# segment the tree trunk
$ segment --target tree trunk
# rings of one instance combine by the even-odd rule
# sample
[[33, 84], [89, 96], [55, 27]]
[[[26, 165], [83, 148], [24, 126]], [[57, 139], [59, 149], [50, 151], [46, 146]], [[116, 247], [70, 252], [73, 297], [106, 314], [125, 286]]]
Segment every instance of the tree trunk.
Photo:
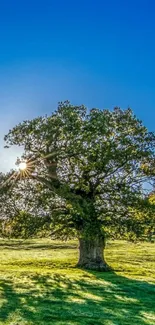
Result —
[[99, 234], [97, 235], [96, 233], [96, 236], [91, 237], [85, 236], [87, 237], [83, 236], [79, 239], [79, 260], [77, 266], [80, 267], [87, 269], [94, 270], [104, 271], [108, 271], [111, 269], [110, 268], [105, 261], [104, 258], [105, 239], [104, 239], [103, 235]]

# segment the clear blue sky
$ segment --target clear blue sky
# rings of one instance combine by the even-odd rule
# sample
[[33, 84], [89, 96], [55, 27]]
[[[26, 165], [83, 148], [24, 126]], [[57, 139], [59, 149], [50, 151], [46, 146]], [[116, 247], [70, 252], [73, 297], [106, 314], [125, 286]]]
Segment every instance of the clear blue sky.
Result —
[[60, 0], [56, 1], [50, 0], [5, 0], [0, 3], [0, 120], [0, 137], [7, 131], [9, 127], [23, 119], [50, 112], [55, 109], [58, 101], [68, 99], [74, 104], [84, 104], [89, 107], [110, 108], [117, 106], [124, 108], [130, 106], [150, 130], [155, 129], [155, 0], [149, 0], [114, 0], [74, 1]]

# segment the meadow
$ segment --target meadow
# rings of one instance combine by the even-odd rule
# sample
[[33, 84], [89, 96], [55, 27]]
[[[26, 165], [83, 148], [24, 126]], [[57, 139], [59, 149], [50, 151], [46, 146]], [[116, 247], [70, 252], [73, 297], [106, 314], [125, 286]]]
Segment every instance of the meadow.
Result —
[[76, 241], [62, 242], [48, 239], [32, 240], [10, 240], [0, 239], [0, 325], [75, 325], [151, 325], [155, 324], [155, 243], [131, 243], [124, 241], [108, 241], [105, 254], [108, 264], [112, 266], [113, 271], [107, 273], [87, 271], [79, 269], [75, 267], [78, 257], [78, 245]]

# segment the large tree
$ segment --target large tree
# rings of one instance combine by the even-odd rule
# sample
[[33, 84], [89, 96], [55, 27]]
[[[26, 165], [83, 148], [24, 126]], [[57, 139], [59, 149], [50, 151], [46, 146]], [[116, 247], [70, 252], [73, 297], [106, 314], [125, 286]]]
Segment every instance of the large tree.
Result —
[[155, 134], [149, 132], [137, 118], [130, 109], [124, 110], [116, 108], [112, 111], [106, 110], [92, 109], [88, 112], [84, 106], [72, 106], [69, 102], [59, 103], [57, 110], [49, 116], [41, 117], [28, 121], [23, 122], [12, 129], [5, 138], [7, 146], [18, 145], [24, 148], [23, 158], [27, 164], [27, 168], [20, 176], [19, 182], [24, 178], [41, 186], [40, 197], [36, 197], [37, 204], [41, 206], [43, 210], [50, 214], [53, 227], [53, 233], [64, 236], [72, 233], [78, 237], [80, 252], [78, 266], [92, 269], [109, 270], [103, 255], [106, 234], [113, 233], [117, 231], [130, 231], [132, 218], [132, 208], [137, 209], [141, 206], [144, 193], [144, 184], [153, 183], [155, 178]]

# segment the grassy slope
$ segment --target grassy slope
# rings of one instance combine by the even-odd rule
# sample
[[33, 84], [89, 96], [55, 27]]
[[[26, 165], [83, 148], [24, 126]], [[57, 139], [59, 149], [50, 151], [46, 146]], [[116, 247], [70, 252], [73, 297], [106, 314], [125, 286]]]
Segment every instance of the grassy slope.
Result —
[[88, 272], [74, 268], [78, 254], [76, 242], [62, 243], [48, 240], [30, 241], [10, 241], [0, 240], [0, 258], [1, 262], [0, 267], [0, 325], [4, 324], [15, 325], [53, 325], [130, 325], [148, 325], [155, 324], [155, 270], [155, 244], [130, 244], [126, 242], [112, 242], [107, 245], [106, 254], [107, 260], [110, 265], [114, 267], [115, 271], [110, 273]]

